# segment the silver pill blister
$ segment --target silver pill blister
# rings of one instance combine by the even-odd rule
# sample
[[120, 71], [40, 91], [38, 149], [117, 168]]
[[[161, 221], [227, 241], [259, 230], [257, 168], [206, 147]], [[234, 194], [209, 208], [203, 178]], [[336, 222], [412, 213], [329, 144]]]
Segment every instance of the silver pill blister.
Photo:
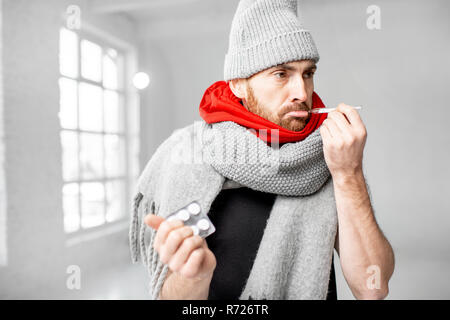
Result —
[[201, 207], [197, 202], [193, 202], [169, 215], [165, 220], [170, 221], [176, 219], [183, 221], [184, 225], [191, 227], [195, 235], [200, 235], [203, 239], [215, 232], [215, 228], [211, 221], [206, 213], [202, 212]]

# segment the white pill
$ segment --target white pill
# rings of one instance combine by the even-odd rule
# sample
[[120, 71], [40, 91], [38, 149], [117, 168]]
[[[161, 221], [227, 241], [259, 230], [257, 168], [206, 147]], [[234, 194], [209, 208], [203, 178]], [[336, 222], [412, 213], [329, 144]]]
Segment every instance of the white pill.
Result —
[[199, 214], [201, 210], [200, 206], [197, 203], [193, 203], [188, 206], [188, 208], [189, 212], [195, 215]]
[[174, 215], [169, 217], [165, 220], [168, 221], [172, 221], [178, 218]]
[[203, 219], [202, 219], [197, 222], [198, 229], [199, 228], [201, 230], [206, 230], [208, 229], [210, 225], [208, 221], [209, 220]]
[[193, 234], [196, 235], [200, 234], [199, 233], [199, 228], [196, 226], [195, 225], [191, 226], [191, 227], [193, 231]]
[[178, 212], [177, 217], [183, 221], [187, 221], [188, 220], [190, 216], [188, 211], [184, 209], [183, 209]]

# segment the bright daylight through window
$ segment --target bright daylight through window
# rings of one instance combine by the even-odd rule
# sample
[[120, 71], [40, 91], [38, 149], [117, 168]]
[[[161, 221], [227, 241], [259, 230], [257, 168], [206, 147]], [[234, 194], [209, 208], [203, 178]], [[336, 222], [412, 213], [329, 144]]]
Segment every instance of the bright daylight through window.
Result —
[[125, 218], [127, 214], [128, 175], [126, 150], [128, 145], [126, 130], [126, 99], [124, 85], [124, 55], [117, 49], [73, 31], [63, 28], [60, 32], [60, 77], [59, 81], [60, 95], [60, 108], [59, 117], [61, 126], [62, 168], [64, 183], [62, 192], [63, 196], [64, 225], [65, 231], [69, 233], [102, 225]]

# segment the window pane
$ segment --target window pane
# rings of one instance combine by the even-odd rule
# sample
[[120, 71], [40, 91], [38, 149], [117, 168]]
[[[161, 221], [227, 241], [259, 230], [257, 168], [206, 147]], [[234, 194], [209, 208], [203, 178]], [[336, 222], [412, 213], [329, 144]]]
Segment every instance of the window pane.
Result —
[[125, 72], [124, 71], [124, 66], [125, 68], [124, 61], [125, 61], [124, 56], [119, 54], [115, 60], [117, 66], [118, 72], [118, 77], [117, 86], [119, 89], [123, 89], [125, 80], [124, 77]]
[[78, 39], [77, 34], [72, 31], [63, 28], [60, 32], [60, 45], [59, 52], [60, 70], [61, 74], [71, 77], [78, 77]]
[[79, 97], [80, 101], [80, 108], [79, 112], [80, 118], [80, 130], [97, 131], [102, 131], [103, 127], [102, 110], [102, 91], [101, 87], [81, 82], [79, 85], [80, 95]]
[[66, 181], [75, 180], [79, 178], [78, 169], [78, 144], [77, 133], [63, 130], [61, 133], [62, 157], [62, 163], [63, 179]]
[[60, 96], [60, 110], [58, 114], [62, 128], [71, 129], [77, 129], [77, 81], [65, 78], [59, 78]]
[[118, 68], [116, 63], [115, 60], [108, 55], [104, 55], [103, 60], [103, 83], [106, 88], [115, 89], [117, 89], [118, 79]]
[[102, 81], [101, 80], [101, 76], [102, 50], [100, 46], [94, 43], [87, 40], [81, 40], [81, 72], [83, 77], [90, 80], [98, 82]]
[[63, 185], [63, 200], [64, 222], [64, 228], [66, 232], [73, 232], [78, 230], [80, 226], [79, 203], [79, 197], [78, 199], [79, 193], [78, 184], [73, 183]]
[[125, 173], [125, 168], [124, 164], [125, 152], [124, 139], [119, 137], [118, 135], [105, 135], [105, 161], [106, 177], [114, 177], [123, 176]]
[[88, 228], [100, 225], [104, 223], [104, 187], [102, 183], [97, 182], [93, 183], [81, 183], [81, 203], [82, 207], [81, 222], [82, 228]]
[[120, 180], [118, 181], [106, 182], [106, 199], [107, 203], [106, 220], [108, 222], [115, 221], [121, 218], [126, 216], [125, 206], [124, 206], [126, 194], [125, 189], [125, 183]]
[[103, 177], [103, 168], [102, 164], [103, 146], [102, 136], [98, 134], [80, 133], [80, 155], [81, 175], [82, 179], [97, 179]]
[[122, 110], [121, 106], [119, 102], [119, 95], [116, 91], [104, 90], [104, 106], [105, 124], [104, 122], [105, 127], [105, 131], [113, 133], [120, 132], [122, 131], [122, 127], [121, 123], [123, 118], [121, 111]]

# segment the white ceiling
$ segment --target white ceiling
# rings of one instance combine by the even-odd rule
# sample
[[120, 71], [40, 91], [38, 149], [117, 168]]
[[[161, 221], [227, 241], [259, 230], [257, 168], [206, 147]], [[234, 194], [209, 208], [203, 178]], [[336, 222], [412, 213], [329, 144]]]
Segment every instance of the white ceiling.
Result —
[[138, 22], [145, 22], [163, 20], [180, 20], [185, 19], [189, 20], [193, 18], [221, 18], [224, 16], [231, 19], [237, 7], [239, 0], [89, 0], [89, 6], [93, 13], [107, 14], [116, 13], [122, 13], [131, 17]]

